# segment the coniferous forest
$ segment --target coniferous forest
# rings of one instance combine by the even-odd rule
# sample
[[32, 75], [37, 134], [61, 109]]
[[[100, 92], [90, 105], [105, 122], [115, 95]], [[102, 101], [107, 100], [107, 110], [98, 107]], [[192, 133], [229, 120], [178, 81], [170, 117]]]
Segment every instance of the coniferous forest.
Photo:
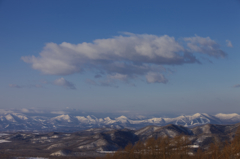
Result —
[[113, 154], [108, 154], [100, 159], [236, 159], [240, 158], [240, 129], [238, 129], [234, 137], [230, 142], [226, 141], [215, 141], [214, 143], [210, 144], [208, 148], [204, 149], [200, 147], [197, 148], [189, 142], [189, 137], [181, 135], [174, 138], [165, 137], [161, 137], [156, 139], [154, 138], [150, 138], [145, 141], [139, 141], [134, 145], [130, 144], [126, 146], [123, 150], [118, 151]]

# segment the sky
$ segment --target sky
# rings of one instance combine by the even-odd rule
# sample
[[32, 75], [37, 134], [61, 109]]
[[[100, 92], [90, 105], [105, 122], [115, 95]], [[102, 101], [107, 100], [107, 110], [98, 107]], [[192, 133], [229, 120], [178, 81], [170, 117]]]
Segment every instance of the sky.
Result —
[[129, 112], [165, 114], [217, 113], [240, 113], [240, 76], [239, 72], [240, 64], [240, 0], [194, 0], [176, 0], [160, 1], [150, 0], [146, 1], [140, 0], [100, 0], [84, 1], [48, 0], [35, 1], [29, 0], [1, 0], [0, 6], [0, 109], [20, 109], [25, 108], [48, 109], [64, 109], [68, 108], [88, 111], [105, 112]]

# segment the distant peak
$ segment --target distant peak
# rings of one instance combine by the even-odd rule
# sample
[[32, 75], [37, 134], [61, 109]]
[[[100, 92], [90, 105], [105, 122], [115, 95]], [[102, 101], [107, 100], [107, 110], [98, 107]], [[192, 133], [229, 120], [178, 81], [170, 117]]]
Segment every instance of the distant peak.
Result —
[[236, 113], [228, 114], [219, 113], [219, 114], [214, 115], [218, 118], [223, 119], [230, 119], [234, 117], [238, 117], [240, 115]]
[[129, 119], [127, 117], [122, 115], [122, 116], [115, 118], [118, 119]]
[[92, 118], [89, 114], [87, 117], [88, 119], [92, 119]]
[[61, 115], [60, 115], [53, 118], [53, 119], [58, 120], [68, 120], [66, 121], [70, 122], [70, 116], [68, 115], [63, 115], [65, 114]]
[[6, 120], [13, 121], [15, 122], [15, 120], [11, 114], [7, 114], [5, 117]]
[[201, 116], [203, 114], [197, 113], [196, 113], [192, 116]]
[[106, 118], [103, 119], [105, 120], [111, 120], [110, 117], [106, 117]]
[[69, 115], [65, 114], [67, 115], [63, 114], [58, 116], [61, 117], [59, 116], [63, 117], [69, 117]]
[[221, 113], [219, 113], [215, 115], [229, 116], [236, 116], [240, 114], [235, 113], [227, 114]]

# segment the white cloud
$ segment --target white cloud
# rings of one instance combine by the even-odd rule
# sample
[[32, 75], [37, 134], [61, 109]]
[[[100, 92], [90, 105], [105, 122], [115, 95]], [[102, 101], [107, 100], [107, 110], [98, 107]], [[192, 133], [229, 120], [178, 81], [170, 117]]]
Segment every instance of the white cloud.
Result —
[[146, 78], [148, 83], [166, 83], [169, 81], [164, 77], [165, 76], [159, 73], [151, 72], [150, 72], [148, 74], [147, 72]]
[[185, 38], [184, 39], [187, 43], [187, 45], [189, 48], [191, 52], [196, 52], [206, 54], [210, 56], [217, 57], [215, 58], [221, 57], [225, 58], [227, 54], [223, 51], [220, 48], [219, 44], [218, 44], [213, 40], [212, 40], [208, 37], [204, 38], [196, 35], [195, 37], [191, 37]]
[[72, 89], [76, 89], [75, 85], [72, 83], [68, 81], [63, 78], [58, 78], [60, 79], [56, 79], [53, 83], [55, 85], [61, 86], [65, 88]]
[[230, 40], [226, 40], [227, 46], [229, 47], [233, 47], [233, 46]]
[[[187, 63], [199, 63], [194, 53], [195, 52], [218, 58], [219, 57], [225, 57], [226, 53], [222, 51], [217, 43], [209, 38], [210, 37], [205, 38], [197, 36], [193, 37], [183, 38], [187, 43], [187, 48], [176, 41], [175, 38], [167, 35], [160, 36], [145, 34], [138, 34], [126, 33], [125, 37], [122, 35], [107, 39], [97, 39], [92, 42], [94, 43], [88, 43], [84, 42], [76, 45], [65, 42], [60, 44], [48, 43], [38, 57], [32, 56], [21, 57], [23, 61], [31, 64], [32, 68], [40, 71], [45, 74], [56, 75], [67, 75], [79, 72], [88, 71], [95, 71], [102, 72], [101, 75], [95, 76], [95, 78], [101, 77], [105, 75], [113, 79], [122, 80], [134, 79], [139, 76], [145, 76], [154, 72], [160, 75], [162, 73], [166, 71], [165, 66], [168, 65], [181, 65]], [[160, 83], [161, 80], [151, 80]], [[162, 83], [166, 82], [164, 79]]]

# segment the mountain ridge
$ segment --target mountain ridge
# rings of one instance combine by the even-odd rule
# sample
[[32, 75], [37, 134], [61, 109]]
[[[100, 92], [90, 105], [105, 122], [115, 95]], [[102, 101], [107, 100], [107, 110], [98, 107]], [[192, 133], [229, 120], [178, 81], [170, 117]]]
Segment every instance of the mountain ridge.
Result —
[[98, 118], [92, 115], [80, 116], [77, 115], [61, 114], [51, 117], [44, 116], [43, 114], [39, 114], [34, 116], [31, 116], [26, 113], [6, 112], [0, 115], [0, 131], [60, 131], [58, 132], [65, 131], [70, 131], [68, 132], [78, 131], [91, 128], [102, 128], [106, 127], [120, 129], [124, 128], [133, 129], [138, 129], [148, 125], [164, 126], [169, 124], [180, 125], [186, 127], [194, 127], [207, 124], [216, 124], [220, 125], [233, 124], [240, 122], [240, 117], [237, 113], [227, 114], [220, 113], [215, 115], [211, 115], [204, 113], [196, 113], [192, 115], [182, 115], [174, 118], [158, 117], [149, 118], [143, 119], [131, 119], [123, 115], [115, 118], [106, 117], [104, 118]]
[[125, 128], [121, 129], [105, 128], [92, 128], [85, 130], [71, 133], [67, 132], [41, 132], [37, 133], [31, 132], [17, 132], [7, 133], [0, 135], [0, 152], [4, 153], [25, 154], [59, 156], [100, 156], [105, 154], [103, 153], [112, 153], [119, 149], [123, 149], [128, 143], [135, 144], [139, 141], [144, 142], [148, 139], [153, 138], [169, 137], [169, 139], [176, 139], [179, 137], [183, 136], [187, 137], [189, 144], [192, 148], [197, 148], [199, 147], [204, 150], [208, 149], [209, 145], [212, 143], [228, 141], [228, 142], [232, 140], [236, 134], [237, 131], [240, 127], [240, 123], [231, 125], [226, 125], [208, 124], [197, 126], [193, 128], [186, 127], [179, 125], [169, 124], [164, 126], [160, 126], [150, 125], [142, 128], [138, 130], [132, 130]]

